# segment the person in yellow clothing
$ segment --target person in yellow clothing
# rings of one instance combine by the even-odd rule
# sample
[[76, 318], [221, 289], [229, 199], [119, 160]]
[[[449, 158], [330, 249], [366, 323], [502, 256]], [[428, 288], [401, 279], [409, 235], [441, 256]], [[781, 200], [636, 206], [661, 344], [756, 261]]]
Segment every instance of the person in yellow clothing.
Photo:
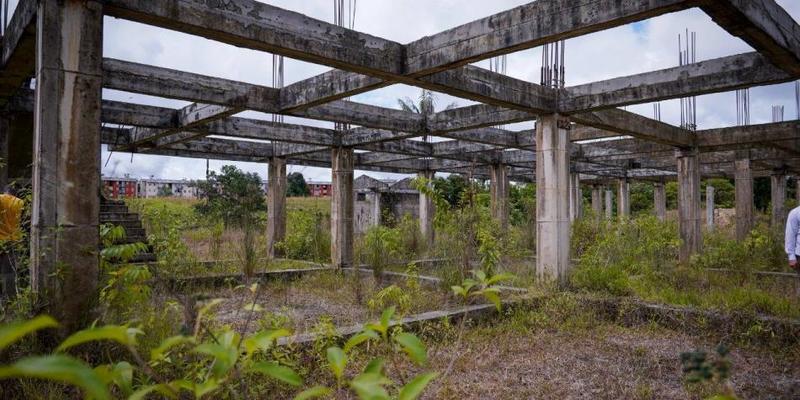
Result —
[[14, 246], [10, 242], [21, 240], [23, 235], [21, 224], [21, 219], [24, 201], [10, 194], [0, 194], [0, 297], [12, 297], [15, 291], [16, 275], [13, 265], [14, 261]]
[[21, 199], [9, 194], [0, 194], [0, 243], [8, 241], [15, 241], [21, 239], [22, 233], [20, 223], [21, 216], [24, 203]]

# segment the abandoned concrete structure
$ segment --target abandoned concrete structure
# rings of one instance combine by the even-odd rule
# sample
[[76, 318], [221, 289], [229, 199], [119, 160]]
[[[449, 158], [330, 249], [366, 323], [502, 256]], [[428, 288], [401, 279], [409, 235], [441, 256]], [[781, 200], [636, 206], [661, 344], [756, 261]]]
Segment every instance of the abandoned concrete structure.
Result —
[[386, 182], [364, 175], [355, 179], [354, 184], [355, 197], [354, 198], [355, 230], [356, 234], [363, 234], [372, 226], [386, 224], [386, 217], [398, 221], [407, 216], [415, 219], [419, 219], [419, 211], [420, 193], [412, 187], [411, 177], [398, 181]]
[[[678, 179], [682, 260], [701, 249], [700, 177], [733, 176], [736, 182], [737, 232], [744, 236], [753, 224], [753, 176], [772, 176], [774, 200], [785, 196], [785, 175], [798, 171], [800, 128], [797, 121], [699, 131], [674, 126], [625, 111], [617, 107], [796, 80], [800, 74], [800, 26], [773, 0], [596, 0], [540, 0], [404, 44], [359, 32], [252, 0], [198, 1], [164, 0], [21, 0], [3, 37], [0, 85], [3, 112], [0, 121], [0, 158], [11, 158], [0, 179], [4, 185], [12, 167], [24, 165], [17, 157], [32, 157], [33, 215], [31, 238], [33, 288], [50, 300], [51, 312], [69, 322], [86, 307], [98, 276], [99, 153], [103, 143], [115, 151], [268, 163], [270, 189], [284, 186], [287, 163], [332, 168], [332, 261], [336, 266], [351, 264], [354, 228], [353, 168], [432, 176], [436, 171], [472, 173], [476, 177], [491, 178], [494, 216], [505, 222], [508, 180], [537, 182], [537, 273], [544, 278], [564, 280], [569, 267], [569, 223], [579, 212], [569, 203], [579, 185], [606, 184], [606, 212], [610, 211], [613, 181], [619, 194], [620, 215], [628, 212], [628, 181]], [[562, 89], [543, 86], [470, 65], [476, 61], [587, 34], [694, 7], [699, 7], [724, 29], [748, 43], [757, 51]], [[323, 74], [278, 89], [103, 57], [103, 16], [116, 17], [335, 68]], [[342, 100], [350, 96], [400, 82], [476, 101], [480, 104], [423, 115]], [[351, 124], [349, 129], [337, 130], [233, 117], [243, 109]], [[101, 99], [104, 88], [194, 102], [180, 110]], [[285, 230], [285, 203], [276, 192], [270, 198], [269, 242], [281, 240]], [[432, 241], [434, 204], [420, 195], [419, 212], [421, 231]], [[531, 120], [530, 130], [509, 131], [493, 126]], [[663, 217], [665, 196], [657, 190], [655, 210]], [[451, 139], [432, 143], [407, 139], [426, 135]], [[602, 193], [598, 187], [592, 201], [595, 211], [600, 208]], [[619, 139], [588, 144], [582, 140], [606, 137]], [[238, 140], [247, 138], [272, 141], [268, 143]]]

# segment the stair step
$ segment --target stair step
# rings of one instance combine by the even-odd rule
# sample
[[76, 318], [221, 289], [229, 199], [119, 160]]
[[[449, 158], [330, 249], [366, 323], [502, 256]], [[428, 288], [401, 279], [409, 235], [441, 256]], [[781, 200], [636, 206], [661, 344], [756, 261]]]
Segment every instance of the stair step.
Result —
[[100, 208], [100, 212], [103, 213], [128, 213], [128, 209], [126, 205], [123, 204], [119, 205], [105, 204], [101, 204]]
[[132, 263], [154, 262], [157, 261], [155, 254], [151, 253], [140, 253], [142, 254], [138, 254], [129, 261]]
[[110, 222], [128, 220], [139, 220], [139, 214], [135, 213], [127, 212], [100, 212], [100, 222]]

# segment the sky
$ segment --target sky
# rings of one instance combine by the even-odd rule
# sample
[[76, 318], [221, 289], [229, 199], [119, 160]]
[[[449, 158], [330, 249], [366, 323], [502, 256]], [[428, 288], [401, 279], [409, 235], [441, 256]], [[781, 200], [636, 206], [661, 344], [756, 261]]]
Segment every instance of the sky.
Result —
[[[574, 85], [672, 67], [678, 64], [678, 35], [688, 30], [697, 34], [697, 61], [754, 51], [747, 44], [723, 30], [699, 9], [691, 9], [568, 40], [566, 44], [566, 86]], [[240, 48], [194, 36], [105, 16], [104, 57], [142, 63], [268, 86], [272, 85], [272, 54]], [[502, 11], [531, 2], [519, 0], [362, 0], [357, 2], [354, 25], [356, 30], [398, 42], [405, 43]], [[202, 179], [206, 174], [206, 160], [123, 153], [109, 153], [104, 144], [102, 154], [103, 176], [156, 177], [174, 179]], [[785, 120], [797, 119], [794, 83], [751, 88], [751, 124], [771, 122], [773, 105], [785, 105]], [[736, 125], [735, 92], [728, 92], [697, 97], [698, 130]], [[507, 75], [536, 83], [540, 81], [541, 48], [536, 48], [507, 55]], [[420, 88], [398, 84], [353, 97], [355, 101], [397, 109], [397, 98], [417, 98]], [[332, 0], [259, 0], [263, 2], [333, 23]], [[178, 109], [190, 103], [104, 89], [103, 98]], [[285, 62], [285, 85], [325, 72], [330, 68], [287, 58]], [[309, 180], [330, 181], [330, 169], [289, 165], [288, 172], [302, 172]], [[679, 100], [661, 101], [661, 117], [664, 122], [680, 125]], [[210, 160], [210, 169], [219, 170], [224, 164], [232, 164], [266, 178], [267, 164], [216, 161]], [[334, 123], [285, 116], [285, 122], [332, 128]], [[800, 20], [800, 0], [777, 0], [796, 20]], [[437, 93], [437, 103], [440, 108], [454, 102], [462, 107], [474, 102]], [[652, 103], [626, 107], [630, 111], [653, 117]], [[357, 176], [363, 173], [380, 178], [402, 178], [406, 175], [356, 171]], [[250, 118], [271, 119], [267, 114], [247, 111], [236, 115]], [[533, 121], [506, 126], [513, 130], [532, 129]], [[488, 60], [475, 64], [488, 69]], [[17, 0], [10, 0], [12, 10]]]

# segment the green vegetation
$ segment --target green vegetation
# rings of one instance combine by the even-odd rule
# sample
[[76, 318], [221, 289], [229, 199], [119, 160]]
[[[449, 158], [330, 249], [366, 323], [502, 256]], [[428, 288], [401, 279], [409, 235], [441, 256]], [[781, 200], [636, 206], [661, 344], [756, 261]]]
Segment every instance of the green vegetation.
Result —
[[300, 172], [294, 172], [287, 175], [287, 191], [286, 195], [290, 197], [295, 197], [308, 196], [310, 193], [304, 177]]

